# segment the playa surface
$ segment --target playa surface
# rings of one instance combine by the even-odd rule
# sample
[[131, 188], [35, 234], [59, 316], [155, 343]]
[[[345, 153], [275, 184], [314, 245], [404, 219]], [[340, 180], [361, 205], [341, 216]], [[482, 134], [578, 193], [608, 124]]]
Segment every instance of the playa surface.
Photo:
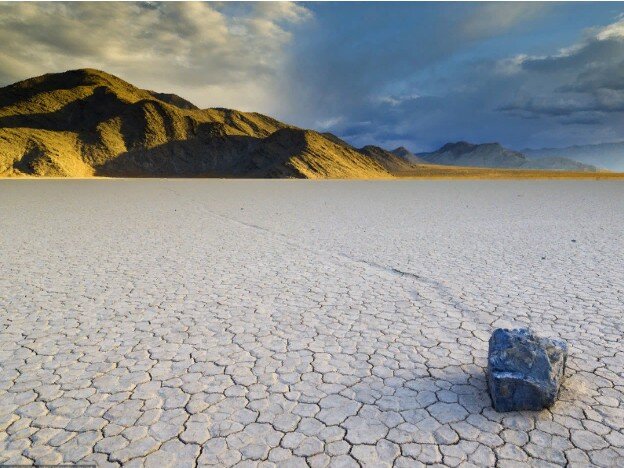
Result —
[[[1, 180], [0, 193], [0, 463], [90, 463], [131, 466], [257, 465], [324, 466], [459, 464], [514, 466], [519, 464], [624, 466], [624, 236], [624, 184], [617, 181], [425, 181], [83, 180]], [[488, 337], [495, 327], [529, 326], [545, 335], [567, 339], [570, 349], [566, 378], [558, 403], [548, 411], [500, 414], [492, 410], [484, 379]]]

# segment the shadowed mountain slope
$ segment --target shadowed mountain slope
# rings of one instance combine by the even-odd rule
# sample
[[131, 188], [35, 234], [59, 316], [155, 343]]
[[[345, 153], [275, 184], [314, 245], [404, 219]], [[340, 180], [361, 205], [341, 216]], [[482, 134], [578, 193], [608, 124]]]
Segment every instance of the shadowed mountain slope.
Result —
[[368, 145], [358, 150], [365, 155], [376, 161], [389, 172], [394, 173], [412, 170], [414, 166], [404, 159], [396, 155], [391, 152], [379, 147], [371, 145]]
[[98, 70], [82, 69], [32, 78], [0, 89], [0, 175], [81, 176], [190, 176], [332, 178], [384, 178], [392, 176], [379, 162], [350, 147], [335, 142], [316, 132], [296, 128], [263, 115], [219, 108], [200, 109], [179, 96], [140, 89], [116, 77]]
[[525, 149], [523, 152], [528, 158], [537, 159], [561, 157], [566, 158], [571, 158], [582, 163], [604, 168], [613, 171], [624, 172], [624, 142], [616, 142], [614, 143], [605, 143], [601, 144], [573, 146], [562, 148]]
[[428, 162], [423, 159], [417, 156], [413, 153], [408, 150], [402, 146], [390, 151], [395, 155], [400, 157], [412, 164], [425, 164]]
[[334, 143], [351, 149], [356, 150], [356, 148], [342, 139], [333, 134], [329, 132], [324, 132], [320, 134], [323, 136]]
[[595, 172], [596, 167], [580, 163], [580, 162], [564, 158], [551, 158], [529, 159], [522, 153], [505, 148], [497, 143], [473, 144], [466, 142], [447, 143], [437, 151], [416, 155], [421, 159], [434, 164], [460, 166], [525, 169], [565, 170]]

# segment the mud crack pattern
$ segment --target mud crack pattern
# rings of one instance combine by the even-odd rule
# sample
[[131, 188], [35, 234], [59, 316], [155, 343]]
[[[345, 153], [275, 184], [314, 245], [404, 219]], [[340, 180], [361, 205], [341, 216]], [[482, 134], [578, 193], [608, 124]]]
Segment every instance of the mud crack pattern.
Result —
[[[0, 181], [0, 464], [94, 463], [104, 466], [417, 466], [429, 464], [451, 466], [624, 466], [623, 258], [624, 186], [616, 182], [357, 182], [96, 180], [86, 181]], [[492, 410], [484, 378], [488, 337], [495, 326], [527, 326], [570, 343], [570, 359], [560, 400], [553, 408], [537, 413], [498, 414]]]

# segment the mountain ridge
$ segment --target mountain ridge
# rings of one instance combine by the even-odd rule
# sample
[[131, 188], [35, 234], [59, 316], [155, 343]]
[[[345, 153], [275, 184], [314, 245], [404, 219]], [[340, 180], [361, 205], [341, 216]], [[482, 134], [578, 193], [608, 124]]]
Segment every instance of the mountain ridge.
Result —
[[402, 146], [390, 151], [394, 154], [406, 160], [410, 163], [415, 164], [422, 164], [427, 163], [423, 159], [417, 156], [413, 153], [406, 149], [406, 148]]
[[583, 163], [598, 166], [613, 171], [624, 172], [624, 141], [616, 142], [587, 145], [575, 145], [559, 148], [546, 148], [532, 149], [528, 148], [521, 151], [531, 159], [549, 157], [565, 157], [574, 159]]
[[432, 164], [459, 166], [522, 169], [567, 170], [586, 172], [597, 172], [596, 167], [566, 158], [551, 158], [529, 159], [523, 153], [503, 147], [499, 142], [475, 144], [464, 141], [459, 141], [445, 144], [436, 151], [417, 154], [416, 156]]
[[499, 143], [474, 144], [466, 142], [448, 143], [435, 152], [414, 154], [402, 146], [391, 151], [372, 145], [357, 148], [331, 133], [321, 133], [287, 124], [262, 114], [215, 107], [203, 109], [175, 94], [142, 89], [104, 71], [87, 68], [43, 75], [18, 82], [0, 89], [0, 176], [121, 177], [267, 177], [294, 178], [387, 178], [446, 172], [453, 173], [453, 166], [473, 166], [487, 168], [540, 169], [568, 169], [576, 171], [595, 171], [593, 167], [563, 158], [528, 159], [523, 154], [504, 148]]
[[392, 152], [375, 145], [366, 145], [358, 150], [358, 151], [374, 160], [391, 173], [399, 173], [411, 170], [414, 166], [406, 160], [396, 155]]
[[219, 108], [200, 109], [179, 96], [140, 89], [117, 77], [96, 69], [80, 69], [28, 79], [0, 89], [0, 175], [77, 176], [155, 176], [170, 177], [185, 176], [328, 178], [386, 178], [393, 177], [379, 163], [355, 150], [335, 143], [312, 130], [304, 130], [258, 113]]

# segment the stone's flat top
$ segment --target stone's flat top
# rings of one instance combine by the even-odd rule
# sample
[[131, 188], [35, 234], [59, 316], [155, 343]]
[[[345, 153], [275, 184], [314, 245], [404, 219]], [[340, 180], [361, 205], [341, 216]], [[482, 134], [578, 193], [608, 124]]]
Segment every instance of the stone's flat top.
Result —
[[487, 379], [493, 406], [499, 412], [527, 410], [539, 411], [552, 406], [556, 401], [564, 374], [567, 355], [567, 344], [561, 340], [541, 336], [528, 328], [507, 329], [498, 327], [492, 334], [489, 340]]
[[[416, 466], [427, 463], [514, 466], [518, 464], [624, 466], [624, 323], [622, 319], [624, 292], [624, 184], [617, 182], [565, 181], [439, 181], [349, 182], [174, 180], [2, 180], [0, 190], [0, 463], [89, 463], [131, 466], [257, 465], [314, 466]], [[558, 336], [570, 344], [566, 377], [558, 403], [544, 412], [499, 414], [492, 410], [484, 376], [490, 332], [497, 327], [515, 328], [529, 325], [545, 336]]]
[[542, 336], [529, 328], [511, 329], [497, 328], [492, 334], [489, 341], [488, 370], [492, 372], [503, 373], [513, 372], [521, 376], [542, 379], [548, 379], [555, 368], [563, 369], [567, 353], [567, 345], [564, 340]]

